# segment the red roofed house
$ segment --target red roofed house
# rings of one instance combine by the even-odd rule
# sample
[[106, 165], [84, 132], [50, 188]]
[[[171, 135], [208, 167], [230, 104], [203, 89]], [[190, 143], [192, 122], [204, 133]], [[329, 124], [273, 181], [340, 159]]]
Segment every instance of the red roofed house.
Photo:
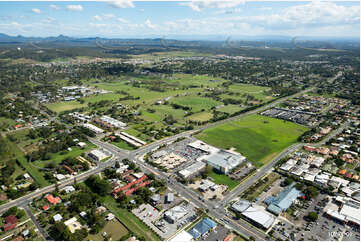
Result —
[[346, 170], [344, 169], [340, 170], [337, 172], [342, 175], [345, 175], [346, 174]]
[[18, 221], [17, 217], [13, 215], [10, 215], [5, 218], [6, 225], [5, 223], [4, 227], [4, 231], [7, 231], [13, 229], [17, 227], [17, 223]]
[[16, 129], [23, 127], [22, 126], [22, 124], [18, 124], [13, 127]]
[[346, 176], [348, 178], [352, 178], [352, 174], [351, 173], [347, 173]]
[[15, 224], [5, 224], [3, 228], [4, 228], [4, 231], [8, 231], [17, 227], [17, 226], [16, 222]]
[[46, 205], [45, 205], [42, 207], [44, 211], [48, 210], [50, 208]]
[[54, 205], [60, 202], [62, 200], [58, 197], [54, 198], [51, 194], [49, 194], [46, 196], [45, 197], [49, 202], [50, 203]]
[[71, 176], [74, 172], [74, 170], [69, 167], [70, 166], [64, 165], [64, 167], [69, 173]]
[[303, 148], [307, 151], [314, 152], [316, 149], [316, 147], [306, 145], [305, 144]]
[[17, 217], [13, 215], [10, 215], [6, 217], [5, 220], [6, 223], [16, 224], [18, 221]]

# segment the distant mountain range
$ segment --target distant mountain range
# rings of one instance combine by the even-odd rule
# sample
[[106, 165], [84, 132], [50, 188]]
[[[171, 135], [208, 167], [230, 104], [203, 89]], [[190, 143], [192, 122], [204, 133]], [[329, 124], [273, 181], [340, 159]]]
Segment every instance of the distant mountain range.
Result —
[[286, 41], [286, 42], [290, 41], [294, 38], [297, 38], [297, 40], [310, 41], [334, 41], [351, 40], [358, 41], [361, 39], [357, 37], [322, 37], [296, 36], [298, 37], [275, 35], [253, 36], [239, 36], [205, 35], [196, 36], [178, 35], [171, 35], [161, 38], [158, 36], [147, 36], [137, 37], [121, 38], [87, 37], [72, 37], [61, 35], [54, 37], [26, 37], [21, 35], [15, 36], [11, 36], [0, 32], [0, 42], [17, 42], [21, 43], [28, 42], [34, 42], [38, 41], [43, 42], [71, 41], [95, 41], [95, 39], [110, 40], [122, 40], [124, 41], [146, 39], [150, 40], [151, 39], [158, 40], [162, 39], [169, 40], [194, 41], [225, 41], [228, 39], [234, 41]]

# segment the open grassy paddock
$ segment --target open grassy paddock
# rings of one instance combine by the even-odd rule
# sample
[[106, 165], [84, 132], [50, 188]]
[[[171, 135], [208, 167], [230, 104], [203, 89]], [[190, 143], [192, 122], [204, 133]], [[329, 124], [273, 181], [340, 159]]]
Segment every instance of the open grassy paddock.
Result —
[[[119, 220], [122, 223], [133, 233], [134, 233], [137, 238], [143, 237], [144, 235], [145, 240], [150, 241], [159, 241], [160, 239], [153, 231], [148, 228], [146, 224], [145, 224], [138, 218], [130, 212], [128, 210], [118, 207], [118, 205], [114, 198], [110, 196], [106, 196], [104, 204]], [[116, 239], [118, 238], [113, 238]]]
[[214, 146], [226, 149], [233, 147], [239, 152], [245, 156], [258, 167], [263, 165], [271, 160], [284, 149], [296, 142], [298, 137], [309, 129], [308, 128], [294, 123], [272, 118], [259, 115], [250, 115], [235, 121], [207, 129], [196, 136], [199, 139]]
[[37, 166], [43, 168], [50, 163], [53, 163], [58, 164], [63, 160], [68, 157], [76, 157], [80, 155], [84, 152], [86, 152], [92, 149], [97, 147], [95, 145], [91, 143], [87, 143], [87, 146], [84, 148], [83, 149], [77, 146], [73, 146], [71, 151], [62, 151], [52, 154], [51, 153], [51, 158], [47, 161], [40, 161], [40, 160], [32, 162]]
[[108, 237], [109, 235], [112, 239], [113, 240], [119, 240], [124, 236], [128, 234], [128, 230], [118, 221], [116, 219], [112, 219], [114, 220], [107, 222], [103, 229], [96, 234], [89, 234], [87, 238], [88, 240], [93, 241], [103, 241], [104, 239], [104, 237], [102, 235], [103, 232], [106, 232]]
[[234, 180], [233, 180], [228, 176], [224, 174], [219, 174], [213, 171], [213, 170], [209, 173], [209, 177], [211, 177], [217, 185], [218, 184], [222, 184], [228, 186], [229, 191], [235, 188], [239, 183], [238, 181]]

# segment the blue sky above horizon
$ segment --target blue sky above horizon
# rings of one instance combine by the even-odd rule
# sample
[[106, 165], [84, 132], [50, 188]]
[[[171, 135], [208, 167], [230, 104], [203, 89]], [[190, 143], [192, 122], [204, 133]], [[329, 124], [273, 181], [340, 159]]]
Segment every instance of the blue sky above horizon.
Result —
[[155, 36], [162, 37], [179, 35], [184, 36], [200, 35], [251, 36], [269, 35], [337, 37], [360, 37], [360, 1], [308, 1], [303, 2], [297, 1], [248, 1], [242, 0], [212, 1], [143, 1], [119, 0], [94, 2], [77, 1], [5, 2], [0, 2], [0, 33], [12, 35], [35, 36], [41, 37], [63, 35], [78, 37], [132, 37]]

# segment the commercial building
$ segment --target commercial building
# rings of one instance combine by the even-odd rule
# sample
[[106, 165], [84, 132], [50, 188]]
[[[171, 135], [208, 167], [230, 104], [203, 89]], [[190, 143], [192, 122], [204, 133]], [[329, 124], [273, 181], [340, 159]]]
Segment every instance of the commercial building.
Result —
[[92, 124], [86, 123], [85, 122], [82, 126], [96, 133], [97, 134], [103, 133], [104, 131], [103, 129], [99, 128], [96, 126]]
[[186, 215], [188, 214], [188, 213], [187, 209], [183, 206], [181, 204], [170, 209], [164, 213], [164, 218], [169, 222], [173, 224], [174, 223], [178, 221]]
[[203, 156], [199, 158], [217, 170], [222, 173], [227, 174], [233, 169], [239, 165], [247, 159], [243, 156], [239, 154], [233, 153], [235, 152], [230, 152], [223, 150], [219, 150], [218, 152], [212, 153], [208, 155]]
[[192, 235], [193, 239], [197, 239], [203, 236], [209, 232], [217, 227], [217, 223], [207, 217], [208, 218], [205, 218], [194, 227], [189, 233]]
[[199, 140], [197, 140], [193, 142], [188, 144], [188, 146], [189, 146], [196, 149], [200, 150], [209, 154], [218, 152], [219, 150], [218, 148], [214, 147], [203, 142]]
[[264, 202], [268, 205], [267, 210], [274, 214], [278, 216], [280, 213], [288, 209], [296, 199], [300, 196], [301, 192], [295, 188], [294, 189], [294, 184], [292, 184], [288, 186], [283, 190], [275, 197], [272, 196], [267, 198]]
[[186, 179], [198, 173], [206, 167], [206, 164], [204, 162], [200, 161], [197, 162], [178, 172], [181, 177], [185, 179]]
[[346, 223], [350, 225], [360, 225], [360, 202], [348, 197], [337, 197], [334, 201], [330, 201], [330, 203], [326, 205], [325, 209], [324, 207], [324, 212], [329, 216], [342, 222]]
[[249, 201], [244, 200], [240, 200], [231, 205], [231, 210], [232, 210], [241, 214], [246, 220], [259, 227], [263, 229], [267, 229], [271, 227], [275, 220], [275, 217], [271, 214], [269, 213], [259, 206], [251, 204]]
[[106, 154], [99, 150], [91, 150], [93, 151], [89, 152], [88, 156], [92, 159], [98, 162], [103, 160], [109, 157], [110, 156]]
[[118, 128], [125, 127], [126, 125], [126, 124], [120, 121], [105, 115], [101, 117], [100, 120], [109, 124], [114, 127]]

